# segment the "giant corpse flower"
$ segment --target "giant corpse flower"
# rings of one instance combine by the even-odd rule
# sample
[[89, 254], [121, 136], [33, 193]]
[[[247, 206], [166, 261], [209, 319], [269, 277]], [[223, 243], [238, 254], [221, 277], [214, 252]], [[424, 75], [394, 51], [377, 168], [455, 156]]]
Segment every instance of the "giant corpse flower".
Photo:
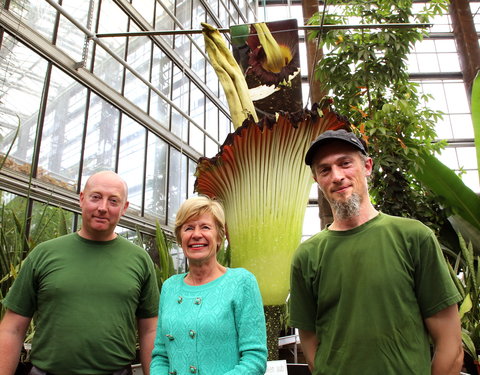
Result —
[[[225, 207], [228, 240], [231, 250], [231, 266], [247, 268], [257, 277], [263, 299], [267, 326], [267, 341], [270, 360], [278, 359], [278, 336], [289, 286], [289, 272], [291, 257], [300, 242], [304, 217], [311, 185], [311, 174], [303, 159], [311, 141], [324, 131], [349, 126], [348, 122], [330, 110], [331, 99], [326, 99], [313, 106], [311, 111], [299, 110], [301, 101], [300, 83], [294, 84], [295, 75], [288, 75], [290, 84], [284, 80], [274, 87], [274, 93], [252, 102], [252, 89], [249, 89], [242, 71], [217, 30], [208, 24], [202, 24], [207, 53], [225, 91], [230, 110], [235, 132], [228, 135], [218, 154], [212, 159], [200, 158], [197, 164], [195, 190], [199, 193], [220, 199]], [[257, 69], [248, 70], [258, 78], [261, 88], [264, 75], [256, 73], [269, 69], [278, 70], [273, 76], [278, 78], [294, 59], [283, 59], [280, 44], [274, 41], [266, 25], [256, 25], [258, 37], [264, 54], [257, 54]], [[261, 121], [254, 119], [257, 112], [263, 116]], [[283, 61], [286, 65], [277, 66], [275, 60]], [[273, 82], [264, 81], [267, 86]]]
[[220, 199], [225, 208], [228, 238], [231, 249], [231, 266], [236, 267], [243, 267], [251, 271], [256, 277], [260, 287], [264, 305], [281, 305], [285, 303], [289, 288], [289, 269], [292, 254], [300, 243], [304, 216], [312, 183], [311, 172], [304, 162], [304, 157], [312, 140], [325, 130], [348, 127], [348, 121], [330, 110], [330, 98], [308, 110], [292, 113], [279, 113], [275, 120], [265, 118], [257, 123], [248, 118], [234, 133], [229, 134], [217, 155], [212, 158], [200, 158], [196, 172], [195, 190], [199, 193]]

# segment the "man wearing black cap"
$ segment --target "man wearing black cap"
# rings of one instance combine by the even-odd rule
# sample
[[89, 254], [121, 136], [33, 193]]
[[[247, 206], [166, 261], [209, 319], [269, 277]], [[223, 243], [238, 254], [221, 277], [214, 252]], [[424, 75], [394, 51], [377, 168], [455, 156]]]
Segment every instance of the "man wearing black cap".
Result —
[[[463, 358], [460, 323], [457, 305], [461, 298], [451, 278], [437, 241], [432, 231], [418, 221], [379, 213], [370, 202], [367, 183], [373, 164], [362, 143], [353, 133], [342, 130], [325, 132], [313, 141], [305, 157], [305, 163], [311, 167], [313, 177], [331, 206], [334, 220], [330, 226], [300, 245], [293, 258], [291, 276], [290, 325], [299, 329], [303, 352], [313, 374], [363, 374], [368, 375], [411, 374], [440, 375], [459, 374]], [[430, 338], [433, 345], [433, 358], [430, 349]]]

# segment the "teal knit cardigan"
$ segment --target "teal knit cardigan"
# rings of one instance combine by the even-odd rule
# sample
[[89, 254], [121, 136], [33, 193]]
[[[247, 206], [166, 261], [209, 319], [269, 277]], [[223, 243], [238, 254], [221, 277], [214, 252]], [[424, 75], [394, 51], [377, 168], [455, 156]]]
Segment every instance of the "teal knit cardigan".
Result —
[[228, 268], [226, 273], [212, 282], [199, 286], [189, 286], [184, 281], [185, 274], [174, 275], [163, 284], [161, 293], [158, 325], [154, 348], [152, 354], [151, 375], [189, 375], [193, 374], [208, 375], [263, 375], [266, 370], [267, 355], [265, 321], [262, 302], [257, 282], [254, 276], [246, 270], [241, 268], [233, 269]]

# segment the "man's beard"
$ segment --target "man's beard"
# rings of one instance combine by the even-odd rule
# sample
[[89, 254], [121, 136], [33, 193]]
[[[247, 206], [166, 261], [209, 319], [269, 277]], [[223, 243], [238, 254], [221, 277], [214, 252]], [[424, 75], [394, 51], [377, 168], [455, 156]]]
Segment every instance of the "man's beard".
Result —
[[361, 196], [357, 193], [353, 193], [346, 201], [340, 201], [332, 199], [329, 203], [330, 203], [334, 216], [340, 220], [343, 220], [357, 216], [360, 214]]

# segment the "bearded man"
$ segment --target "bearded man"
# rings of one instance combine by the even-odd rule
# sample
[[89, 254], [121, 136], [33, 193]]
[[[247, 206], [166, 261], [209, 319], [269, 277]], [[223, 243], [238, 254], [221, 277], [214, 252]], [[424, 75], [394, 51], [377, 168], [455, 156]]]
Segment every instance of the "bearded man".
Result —
[[298, 328], [303, 352], [313, 375], [355, 374], [376, 375], [410, 374], [433, 375], [459, 374], [463, 360], [460, 322], [457, 304], [461, 298], [449, 274], [445, 260], [433, 232], [419, 221], [387, 215], [376, 210], [369, 199], [367, 179], [372, 172], [373, 163], [361, 141], [352, 133], [345, 130], [323, 132], [311, 145], [305, 157], [305, 163], [310, 166], [314, 179], [331, 206], [334, 220], [332, 224], [300, 245], [293, 258], [291, 272], [290, 325]]

